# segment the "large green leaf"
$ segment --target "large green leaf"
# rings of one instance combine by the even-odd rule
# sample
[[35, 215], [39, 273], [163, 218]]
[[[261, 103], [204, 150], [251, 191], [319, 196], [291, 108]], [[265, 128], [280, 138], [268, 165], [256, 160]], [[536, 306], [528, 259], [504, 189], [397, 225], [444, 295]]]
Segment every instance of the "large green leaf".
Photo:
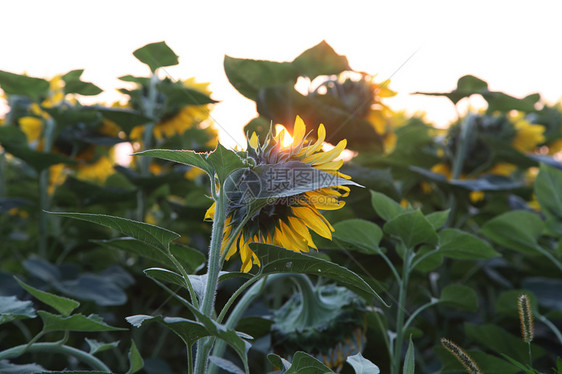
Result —
[[404, 244], [409, 248], [413, 248], [418, 245], [423, 243], [433, 245], [437, 243], [438, 237], [432, 225], [418, 209], [414, 211], [407, 211], [391, 219], [383, 226], [383, 230], [387, 233], [397, 238], [401, 239]]
[[333, 371], [317, 359], [307, 353], [299, 351], [294, 354], [290, 368], [284, 374], [319, 374], [334, 373]]
[[528, 254], [538, 254], [536, 247], [538, 245], [537, 241], [544, 229], [545, 225], [541, 218], [536, 214], [528, 211], [519, 210], [504, 213], [490, 220], [483, 225], [481, 229], [482, 234], [492, 241], [509, 249]]
[[278, 62], [262, 60], [242, 59], [225, 56], [224, 63], [224, 70], [230, 82], [241, 94], [254, 101], [257, 99], [259, 91], [264, 88], [289, 83], [295, 84], [298, 75], [293, 64], [286, 62]]
[[380, 252], [379, 246], [378, 246], [383, 235], [382, 231], [379, 226], [369, 221], [361, 219], [349, 219], [336, 223], [334, 226], [335, 231], [333, 235], [335, 239], [351, 246], [351, 249], [355, 249], [367, 254], [376, 254]]
[[36, 314], [31, 301], [22, 301], [18, 300], [15, 296], [0, 296], [0, 325], [4, 323], [10, 322], [18, 319], [35, 318]]
[[345, 286], [356, 293], [369, 300], [374, 296], [386, 305], [383, 299], [359, 276], [346, 268], [313, 255], [301, 253], [296, 253], [283, 248], [267, 244], [259, 243], [251, 243], [250, 247], [258, 255], [261, 265], [261, 272], [264, 274], [281, 273], [299, 273], [319, 276], [333, 280]]
[[233, 151], [227, 149], [219, 143], [214, 151], [207, 155], [207, 163], [211, 166], [221, 182], [222, 184], [228, 176], [236, 170], [242, 168], [244, 165], [241, 158]]
[[98, 224], [113, 229], [130, 236], [147, 244], [166, 251], [171, 241], [180, 237], [180, 235], [172, 231], [156, 226], [141, 222], [123, 218], [99, 214], [79, 213], [49, 212], [52, 214], [86, 221]]
[[342, 55], [338, 55], [330, 45], [325, 40], [315, 46], [305, 51], [293, 60], [292, 64], [299, 75], [308, 77], [312, 80], [318, 76], [323, 75], [336, 75], [346, 70], [350, 69], [347, 58]]
[[0, 71], [0, 86], [6, 95], [20, 95], [28, 97], [33, 100], [37, 101], [44, 97], [46, 97], [49, 89], [49, 82], [43, 79], [31, 77], [24, 75], [20, 75], [4, 71]]
[[52, 314], [44, 311], [37, 311], [37, 313], [43, 321], [43, 332], [60, 331], [80, 331], [84, 332], [99, 331], [122, 331], [127, 329], [110, 326], [106, 324], [101, 317], [94, 315], [85, 316], [81, 314], [76, 314], [69, 316], [64, 316]]
[[452, 229], [444, 229], [438, 233], [439, 241], [439, 253], [449, 258], [462, 259], [486, 259], [501, 256], [490, 245], [475, 236], [460, 230], [450, 228]]
[[83, 95], [96, 95], [102, 92], [100, 88], [94, 84], [90, 82], [85, 82], [80, 79], [81, 76], [84, 71], [82, 68], [78, 70], [73, 70], [65, 74], [61, 78], [65, 83], [64, 92], [68, 94], [69, 93], [73, 93]]
[[439, 300], [442, 304], [454, 306], [458, 308], [472, 312], [476, 312], [478, 305], [478, 300], [476, 292], [471, 288], [463, 285], [457, 284], [453, 284], [445, 287], [441, 292]]
[[68, 298], [55, 295], [51, 293], [45, 292], [28, 285], [16, 277], [15, 278], [19, 285], [43, 303], [48, 305], [55, 309], [60, 313], [64, 315], [69, 315], [73, 310], [77, 308], [80, 304], [79, 302]]
[[177, 273], [167, 269], [157, 268], [150, 268], [143, 271], [149, 277], [162, 282], [169, 283], [176, 285], [176, 286], [185, 287], [185, 283], [184, 279], [181, 275]]
[[401, 205], [392, 199], [385, 195], [376, 191], [370, 190], [371, 196], [371, 203], [375, 211], [383, 220], [388, 221], [393, 219], [406, 211]]
[[136, 153], [133, 155], [155, 157], [196, 167], [202, 169], [209, 175], [213, 175], [213, 168], [207, 160], [208, 154], [195, 152], [188, 150], [177, 150], [157, 149], [152, 150], [148, 150]]
[[133, 54], [138, 60], [148, 65], [153, 73], [157, 68], [161, 67], [177, 65], [178, 63], [178, 57], [168, 45], [163, 41], [148, 44], [134, 51]]
[[131, 340], [131, 346], [128, 354], [129, 364], [129, 370], [125, 373], [128, 374], [132, 374], [137, 372], [143, 368], [144, 364], [144, 362], [133, 340]]
[[357, 354], [346, 357], [346, 362], [350, 364], [353, 368], [356, 374], [379, 374], [380, 370], [377, 366], [370, 361], [363, 357], [361, 353], [357, 353]]

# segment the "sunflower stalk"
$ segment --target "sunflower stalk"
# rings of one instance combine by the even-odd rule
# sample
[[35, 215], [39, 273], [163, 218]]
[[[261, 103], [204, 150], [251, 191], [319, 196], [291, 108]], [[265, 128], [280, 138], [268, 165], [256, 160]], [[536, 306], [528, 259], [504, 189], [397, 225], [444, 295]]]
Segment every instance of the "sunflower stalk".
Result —
[[[147, 96], [143, 98], [142, 106], [144, 115], [149, 118], [151, 118], [151, 122], [147, 123], [145, 126], [142, 140], [144, 149], [151, 149], [153, 140], [153, 132], [156, 122], [154, 117], [157, 103], [156, 103], [158, 91], [157, 90], [156, 85], [159, 81], [159, 77], [154, 72], [150, 79]], [[146, 198], [147, 200], [146, 192], [142, 189], [140, 189], [137, 195], [137, 216], [140, 221], [144, 221], [147, 209]], [[149, 175], [150, 158], [143, 157], [139, 161], [140, 174], [145, 177]]]
[[[211, 316], [213, 312], [219, 273], [220, 271], [221, 248], [225, 223], [225, 205], [227, 202], [225, 197], [224, 188], [219, 188], [218, 194], [215, 190], [214, 181], [212, 182], [213, 196], [217, 196], [215, 201], [216, 207], [213, 219], [213, 223], [208, 262], [207, 281], [200, 310], [205, 316]], [[206, 374], [209, 354], [214, 338], [200, 339], [197, 345], [197, 351], [195, 363], [195, 374]]]

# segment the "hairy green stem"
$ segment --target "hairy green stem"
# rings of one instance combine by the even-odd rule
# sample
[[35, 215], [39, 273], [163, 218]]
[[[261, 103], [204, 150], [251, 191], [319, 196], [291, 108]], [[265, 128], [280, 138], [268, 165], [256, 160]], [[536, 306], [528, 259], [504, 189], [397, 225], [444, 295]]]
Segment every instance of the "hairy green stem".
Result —
[[260, 275], [256, 275], [256, 276], [252, 278], [247, 281], [240, 287], [235, 291], [224, 306], [219, 315], [217, 318], [217, 323], [221, 323], [225, 316], [228, 311], [236, 299], [249, 287], [260, 280], [261, 276]]
[[58, 344], [60, 343], [36, 343], [28, 347], [27, 344], [14, 347], [0, 352], [0, 360], [14, 358], [18, 357], [27, 352], [38, 353], [46, 353], [63, 354], [72, 356], [95, 370], [110, 373], [111, 371], [103, 362], [94, 356], [88, 353], [69, 346]]
[[[252, 286], [240, 299], [232, 311], [224, 325], [228, 329], [234, 329], [244, 313], [252, 303], [263, 291], [267, 285], [281, 278], [288, 276], [288, 274], [274, 274], [272, 275], [268, 275], [260, 279], [252, 285]], [[222, 340], [218, 340], [213, 349], [213, 356], [222, 357], [226, 348], [226, 342]], [[216, 374], [219, 368], [215, 365], [211, 364], [209, 368], [208, 374]]]
[[177, 269], [181, 274], [184, 280], [185, 285], [189, 292], [192, 304], [197, 308], [199, 308], [199, 301], [196, 293], [190, 281], [189, 276], [181, 264], [175, 257], [171, 252], [168, 247], [168, 258], [173, 262]]
[[[219, 273], [220, 272], [221, 248], [224, 229], [225, 213], [225, 202], [224, 189], [220, 188], [217, 195], [216, 191], [212, 191], [216, 196], [210, 247], [208, 260], [207, 281], [203, 298], [201, 305], [200, 310], [204, 315], [211, 317], [213, 312]], [[197, 347], [197, 353], [195, 363], [195, 374], [205, 374], [210, 350], [214, 339], [212, 338], [198, 340]]]
[[417, 316], [418, 315], [423, 311], [428, 308], [439, 303], [441, 301], [439, 300], [433, 300], [421, 306], [412, 313], [404, 325], [403, 329], [404, 331], [408, 329], [410, 325]]

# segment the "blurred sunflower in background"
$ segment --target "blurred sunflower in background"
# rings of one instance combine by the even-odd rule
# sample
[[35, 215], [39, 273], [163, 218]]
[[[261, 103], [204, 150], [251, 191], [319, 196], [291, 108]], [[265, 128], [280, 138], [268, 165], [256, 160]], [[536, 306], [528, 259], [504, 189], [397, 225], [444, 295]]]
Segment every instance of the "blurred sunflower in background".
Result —
[[[226, 218], [222, 251], [227, 251], [226, 259], [230, 259], [235, 253], [240, 253], [242, 264], [242, 271], [248, 272], [254, 264], [260, 264], [256, 254], [250, 249], [249, 244], [255, 242], [277, 245], [296, 252], [308, 252], [310, 247], [316, 249], [310, 230], [327, 239], [331, 239], [334, 229], [320, 211], [325, 210], [334, 210], [342, 208], [346, 204], [339, 199], [349, 194], [350, 188], [344, 185], [336, 185], [332, 187], [324, 187], [285, 198], [276, 198], [247, 218], [248, 208], [245, 204], [235, 205], [228, 211]], [[315, 170], [324, 172], [340, 181], [344, 181], [350, 177], [338, 172], [344, 161], [336, 159], [346, 147], [346, 141], [342, 140], [330, 151], [321, 151], [327, 134], [323, 125], [319, 126], [316, 141], [310, 141], [303, 120], [297, 116], [292, 138], [286, 129], [281, 126], [275, 136], [269, 135], [261, 145], [255, 132], [249, 139], [246, 158], [258, 168], [263, 166], [280, 165], [290, 166], [297, 172]], [[292, 183], [285, 173], [286, 168], [278, 168], [279, 175], [272, 175], [276, 183]], [[215, 212], [215, 202], [205, 214], [205, 220], [212, 220]], [[241, 231], [235, 233], [237, 227], [247, 219]], [[234, 243], [227, 249], [228, 244], [232, 239]]]

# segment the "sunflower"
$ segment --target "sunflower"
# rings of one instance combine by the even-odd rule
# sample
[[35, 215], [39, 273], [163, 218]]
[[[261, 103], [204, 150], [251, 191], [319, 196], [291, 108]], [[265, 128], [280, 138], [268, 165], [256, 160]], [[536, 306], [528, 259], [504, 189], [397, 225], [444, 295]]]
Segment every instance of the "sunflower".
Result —
[[[317, 189], [286, 198], [275, 199], [250, 217], [239, 232], [235, 229], [246, 214], [246, 207], [233, 207], [227, 214], [221, 251], [227, 251], [226, 260], [230, 258], [239, 251], [242, 263], [242, 271], [248, 272], [254, 264], [260, 265], [258, 258], [248, 245], [255, 242], [277, 245], [296, 252], [308, 252], [310, 248], [317, 249], [309, 229], [323, 237], [331, 240], [334, 229], [328, 221], [319, 211], [324, 210], [334, 210], [342, 208], [345, 204], [340, 198], [348, 195], [350, 190], [347, 186], [338, 185]], [[269, 135], [263, 145], [259, 144], [258, 137], [254, 132], [248, 141], [247, 156], [256, 165], [277, 165], [296, 161], [301, 163], [306, 167], [322, 171], [339, 178], [349, 179], [350, 177], [338, 172], [344, 161], [336, 159], [346, 147], [346, 140], [342, 140], [330, 151], [322, 151], [326, 133], [322, 123], [318, 128], [316, 141], [309, 140], [303, 120], [298, 116], [295, 121], [293, 137], [283, 128], [274, 136]], [[214, 215], [215, 202], [205, 214], [205, 220], [212, 220]], [[225, 247], [232, 241], [230, 248]]]

